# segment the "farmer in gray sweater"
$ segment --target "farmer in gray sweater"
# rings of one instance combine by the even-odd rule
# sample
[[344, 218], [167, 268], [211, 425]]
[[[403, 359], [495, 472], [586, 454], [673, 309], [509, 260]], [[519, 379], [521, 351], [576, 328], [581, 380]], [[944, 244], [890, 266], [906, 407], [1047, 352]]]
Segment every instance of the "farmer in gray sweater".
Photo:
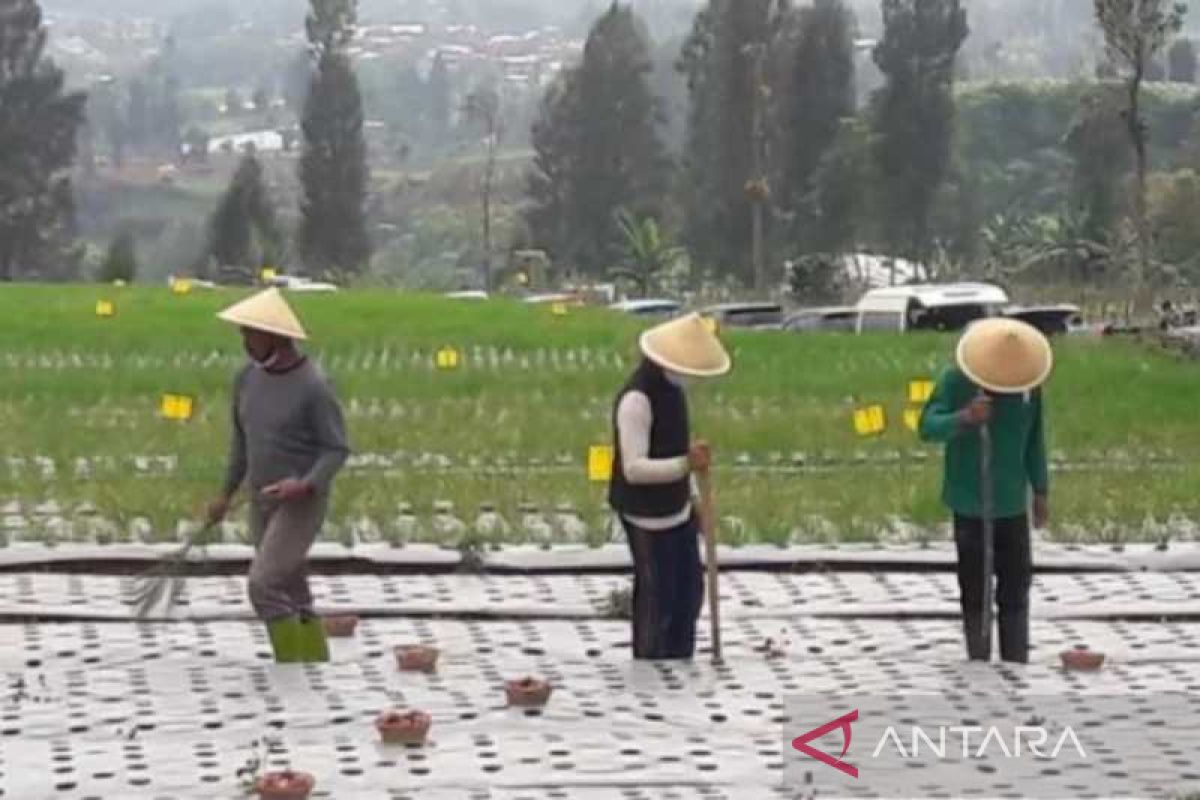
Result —
[[248, 484], [251, 528], [257, 550], [249, 572], [249, 597], [257, 615], [266, 622], [276, 662], [327, 662], [328, 650], [321, 621], [316, 616], [307, 577], [307, 555], [325, 520], [333, 480], [350, 453], [340, 406], [322, 371], [297, 350], [295, 342], [307, 338], [302, 326], [278, 290], [271, 288], [225, 310], [218, 317], [240, 327], [249, 362], [236, 376], [232, 404], [232, 433], [227, 473], [222, 494], [209, 508], [209, 521], [216, 524], [227, 516], [233, 498], [243, 483]]

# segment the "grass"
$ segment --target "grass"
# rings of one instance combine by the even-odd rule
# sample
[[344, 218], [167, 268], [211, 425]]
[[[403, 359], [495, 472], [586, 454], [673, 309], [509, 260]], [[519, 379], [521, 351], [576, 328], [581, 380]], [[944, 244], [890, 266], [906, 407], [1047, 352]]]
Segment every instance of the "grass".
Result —
[[[468, 521], [482, 502], [495, 502], [511, 523], [526, 500], [545, 509], [570, 502], [591, 525], [603, 524], [603, 486], [587, 482], [584, 467], [587, 446], [609, 440], [611, 397], [636, 357], [637, 321], [601, 310], [580, 310], [558, 318], [547, 308], [497, 301], [483, 305], [379, 290], [292, 298], [314, 339], [310, 349], [332, 376], [345, 403], [355, 452], [389, 457], [391, 468], [354, 467], [340, 478], [333, 518], [371, 517], [384, 525], [406, 501], [427, 518], [435, 501], [450, 500]], [[159, 287], [4, 286], [0, 293], [0, 458], [25, 458], [27, 466], [14, 470], [0, 459], [0, 501], [55, 499], [66, 507], [87, 501], [118, 521], [146, 515], [164, 532], [196, 512], [218, 485], [223, 466], [229, 382], [240, 358], [237, 336], [212, 316], [239, 292], [197, 292], [180, 298]], [[937, 450], [920, 444], [901, 422], [908, 379], [934, 375], [949, 360], [954, 340], [937, 336], [806, 336], [730, 333], [726, 338], [738, 365], [730, 378], [694, 389], [695, 428], [719, 450], [720, 504], [731, 539], [774, 541], [827, 536], [830, 524], [842, 539], [872, 539], [895, 518], [932, 528], [946, 516], [938, 500], [940, 468]], [[1054, 502], [1062, 535], [1130, 538], [1143, 535], [1146, 519], [1200, 518], [1195, 491], [1200, 428], [1191, 421], [1200, 378], [1192, 364], [1132, 342], [1072, 340], [1058, 344], [1058, 368], [1048, 395], [1051, 450], [1073, 468], [1056, 476]], [[849, 421], [858, 402], [883, 402], [892, 424], [880, 438], [859, 439]], [[189, 423], [170, 423], [156, 417], [158, 397], [165, 390], [190, 394], [198, 399], [198, 416]], [[433, 354], [445, 345], [460, 349], [464, 366], [450, 373], [433, 369]], [[174, 456], [174, 469], [135, 470], [136, 456]], [[116, 302], [116, 318], [99, 319], [92, 310], [101, 297]], [[32, 460], [39, 456], [53, 460], [56, 473], [46, 477]], [[799, 457], [810, 469], [798, 473], [782, 470]], [[89, 459], [90, 473], [76, 474], [77, 459]]]

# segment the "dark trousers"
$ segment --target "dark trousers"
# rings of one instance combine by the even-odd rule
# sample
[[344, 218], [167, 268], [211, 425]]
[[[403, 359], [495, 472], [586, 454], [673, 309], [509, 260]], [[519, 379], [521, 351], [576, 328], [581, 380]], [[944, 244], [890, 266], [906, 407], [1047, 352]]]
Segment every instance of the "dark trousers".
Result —
[[[1000, 656], [1005, 661], [1027, 663], [1029, 648], [1029, 594], [1032, 583], [1032, 562], [1028, 517], [1022, 516], [994, 520], [994, 549], [995, 599], [999, 612]], [[968, 655], [971, 660], [991, 660], [991, 630], [985, 630], [983, 624], [983, 594], [984, 540], [982, 519], [954, 516], [955, 539], [958, 557], [957, 572]]]
[[694, 655], [696, 623], [703, 605], [704, 580], [699, 551], [697, 519], [693, 518], [677, 528], [663, 531], [645, 531], [622, 518], [634, 564], [633, 611], [633, 656], [638, 659], [689, 659]]

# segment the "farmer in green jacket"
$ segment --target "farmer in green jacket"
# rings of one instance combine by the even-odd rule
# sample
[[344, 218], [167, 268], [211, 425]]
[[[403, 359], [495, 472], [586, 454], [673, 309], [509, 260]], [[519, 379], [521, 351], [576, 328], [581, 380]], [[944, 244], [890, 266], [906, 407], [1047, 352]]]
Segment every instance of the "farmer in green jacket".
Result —
[[996, 583], [1001, 659], [1026, 664], [1029, 650], [1029, 592], [1033, 578], [1029, 528], [1031, 492], [1033, 525], [1039, 529], [1047, 523], [1049, 486], [1041, 387], [1052, 371], [1053, 356], [1049, 341], [1035, 328], [1019, 321], [995, 318], [974, 323], [963, 335], [957, 349], [956, 365], [942, 375], [920, 421], [921, 439], [946, 444], [943, 500], [953, 513], [961, 603], [968, 655], [971, 660], [991, 659], [991, 631], [983, 629], [984, 573], [983, 501], [980, 427], [987, 425], [992, 443], [990, 471]]

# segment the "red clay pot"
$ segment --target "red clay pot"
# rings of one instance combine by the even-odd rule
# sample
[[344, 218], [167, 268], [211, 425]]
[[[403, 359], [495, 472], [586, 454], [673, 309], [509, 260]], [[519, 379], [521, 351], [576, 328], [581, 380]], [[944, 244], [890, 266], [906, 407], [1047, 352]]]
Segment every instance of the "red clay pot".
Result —
[[536, 708], [544, 706], [547, 702], [552, 692], [551, 684], [543, 680], [531, 677], [526, 677], [521, 679], [506, 682], [506, 693], [509, 706]]
[[1064, 669], [1074, 671], [1098, 671], [1104, 663], [1105, 657], [1103, 653], [1094, 652], [1084, 648], [1075, 648], [1077, 649], [1063, 651], [1060, 656]]
[[405, 645], [396, 647], [394, 651], [398, 666], [401, 671], [409, 671], [431, 673], [435, 672], [439, 654], [438, 648], [422, 645]]
[[327, 636], [333, 638], [348, 638], [354, 635], [359, 619], [356, 615], [332, 615], [323, 617], [323, 624]]
[[259, 796], [265, 800], [306, 800], [311, 792], [315, 784], [315, 779], [311, 774], [286, 770], [279, 772], [268, 772], [258, 778], [255, 789]]
[[375, 726], [385, 743], [392, 744], [420, 745], [425, 743], [432, 720], [430, 715], [424, 712], [415, 710], [405, 712], [395, 711], [389, 711], [382, 714], [377, 718]]

